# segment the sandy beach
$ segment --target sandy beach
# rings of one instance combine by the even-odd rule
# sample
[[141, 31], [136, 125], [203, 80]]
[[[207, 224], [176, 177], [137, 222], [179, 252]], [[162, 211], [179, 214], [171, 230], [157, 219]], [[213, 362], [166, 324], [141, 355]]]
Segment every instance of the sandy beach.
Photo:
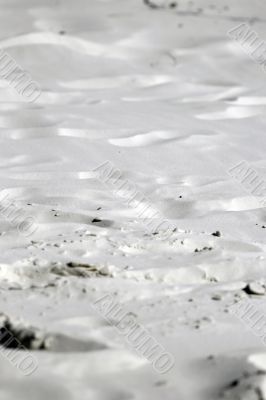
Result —
[[266, 400], [266, 218], [265, 214], [266, 186], [265, 135], [266, 111], [266, 5], [260, 0], [178, 0], [0, 0], [0, 362], [0, 398], [4, 400], [148, 400]]

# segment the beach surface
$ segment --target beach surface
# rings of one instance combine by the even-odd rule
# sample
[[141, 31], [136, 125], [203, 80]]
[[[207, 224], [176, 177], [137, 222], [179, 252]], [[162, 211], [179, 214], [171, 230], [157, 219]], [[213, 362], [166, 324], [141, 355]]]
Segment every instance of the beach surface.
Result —
[[[263, 186], [266, 175], [265, 147], [266, 72], [227, 32], [246, 22], [261, 40], [266, 40], [266, 5], [258, 0], [141, 1], [133, 0], [0, 0], [0, 47], [24, 69], [41, 88], [40, 96], [30, 103], [15, 91], [1, 74], [0, 89], [0, 309], [5, 324], [22, 340], [31, 332], [31, 340], [25, 341], [28, 353], [36, 358], [36, 370], [27, 376], [0, 350], [0, 398], [7, 400], [84, 400], [162, 400], [261, 400], [266, 398], [266, 348], [264, 342], [249, 325], [230, 310], [241, 299], [265, 314], [266, 260], [266, 221], [263, 192], [259, 196], [251, 182], [245, 186], [242, 165], [255, 171], [254, 179]], [[110, 314], [111, 303], [133, 320], [168, 356], [169, 368], [148, 358], [129, 337], [130, 327], [125, 324], [123, 333], [118, 327], [119, 317]], [[139, 210], [142, 205], [154, 213], [148, 216]], [[129, 187], [126, 193], [120, 187]]]

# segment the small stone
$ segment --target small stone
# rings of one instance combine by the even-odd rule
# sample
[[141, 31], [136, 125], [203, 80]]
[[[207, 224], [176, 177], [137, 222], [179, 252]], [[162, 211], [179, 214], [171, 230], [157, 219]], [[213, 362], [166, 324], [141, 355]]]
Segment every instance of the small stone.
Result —
[[221, 295], [217, 294], [215, 294], [211, 297], [212, 299], [213, 300], [218, 301], [222, 300], [222, 299]]
[[177, 3], [175, 2], [173, 2], [169, 4], [169, 8], [176, 8], [177, 7]]
[[103, 221], [101, 219], [95, 218], [92, 220], [92, 223], [97, 223]]
[[167, 381], [166, 380], [163, 380], [155, 382], [155, 386], [161, 386], [166, 385]]
[[221, 232], [219, 231], [215, 231], [217, 232], [212, 233], [212, 236], [221, 237]]
[[248, 294], [260, 295], [264, 295], [265, 293], [265, 287], [263, 286], [258, 282], [252, 282], [248, 284], [243, 290]]

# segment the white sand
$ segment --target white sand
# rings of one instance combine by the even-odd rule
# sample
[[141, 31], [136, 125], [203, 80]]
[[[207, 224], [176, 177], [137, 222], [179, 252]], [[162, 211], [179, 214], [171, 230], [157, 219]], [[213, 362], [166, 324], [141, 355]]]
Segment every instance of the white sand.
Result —
[[[235, 300], [247, 297], [263, 310], [265, 296], [249, 296], [242, 290], [249, 281], [266, 282], [266, 230], [262, 228], [266, 221], [264, 207], [226, 172], [244, 159], [265, 179], [265, 85], [266, 73], [227, 35], [227, 31], [242, 22], [250, 21], [262, 39], [266, 39], [265, 23], [266, 9], [263, 0], [199, 0], [192, 2], [180, 0], [176, 9], [150, 9], [140, 0], [0, 0], [0, 44], [42, 87], [42, 95], [34, 104], [28, 104], [9, 87], [3, 78], [0, 82], [1, 113], [0, 118], [0, 183], [17, 205], [36, 220], [38, 230], [30, 237], [19, 235], [16, 227], [1, 214], [0, 261], [0, 310], [14, 321], [37, 328], [46, 334], [66, 337], [54, 351], [37, 351], [38, 370], [27, 378], [7, 360], [0, 356], [0, 398], [6, 400], [88, 399], [99, 400], [157, 399], [172, 400], [212, 400], [221, 398], [249, 400], [266, 398], [266, 349], [258, 337], [227, 310]], [[159, 375], [92, 306], [93, 301], [106, 294], [112, 294], [124, 310], [133, 313], [137, 319], [175, 359], [175, 365], [168, 374]], [[109, 159], [123, 174], [121, 179], [130, 180], [177, 229], [167, 241], [148, 232], [133, 208], [128, 207], [91, 171]], [[105, 274], [65, 266], [70, 262], [93, 265]], [[221, 231], [222, 237], [212, 236], [215, 231]]]

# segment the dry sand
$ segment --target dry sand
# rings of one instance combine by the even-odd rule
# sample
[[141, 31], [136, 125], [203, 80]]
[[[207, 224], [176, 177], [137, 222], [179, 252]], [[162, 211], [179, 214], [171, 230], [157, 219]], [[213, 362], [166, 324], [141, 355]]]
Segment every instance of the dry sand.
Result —
[[[265, 145], [265, 73], [226, 33], [241, 22], [249, 22], [262, 39], [266, 39], [265, 23], [266, 7], [262, 0], [215, 0], [179, 1], [168, 8], [167, 1], [157, 1], [158, 7], [152, 7], [139, 0], [0, 0], [0, 47], [10, 54], [41, 86], [43, 92], [35, 103], [27, 103], [12, 90], [4, 79], [0, 80], [0, 184], [15, 204], [36, 221], [37, 230], [29, 236], [19, 234], [16, 225], [1, 212], [0, 263], [0, 310], [13, 326], [20, 326], [19, 339], [28, 327], [39, 332], [39, 342], [32, 333], [29, 348], [38, 361], [38, 369], [27, 378], [8, 360], [0, 355], [0, 398], [4, 400], [84, 400], [127, 400], [131, 399], [198, 400], [230, 399], [261, 400], [266, 398], [266, 348], [259, 338], [228, 310], [235, 301], [245, 298], [263, 310], [266, 276], [265, 211], [252, 194], [228, 174], [229, 169], [245, 159], [266, 180]], [[129, 312], [175, 359], [175, 366], [165, 374], [159, 374], [93, 306], [94, 301], [110, 294], [125, 312]], [[147, 230], [143, 219], [94, 174], [95, 169], [108, 160], [121, 171], [120, 181], [129, 180], [176, 229], [167, 239]], [[257, 282], [257, 295], [244, 288], [251, 282]], [[48, 337], [48, 345], [43, 345], [44, 338]]]

